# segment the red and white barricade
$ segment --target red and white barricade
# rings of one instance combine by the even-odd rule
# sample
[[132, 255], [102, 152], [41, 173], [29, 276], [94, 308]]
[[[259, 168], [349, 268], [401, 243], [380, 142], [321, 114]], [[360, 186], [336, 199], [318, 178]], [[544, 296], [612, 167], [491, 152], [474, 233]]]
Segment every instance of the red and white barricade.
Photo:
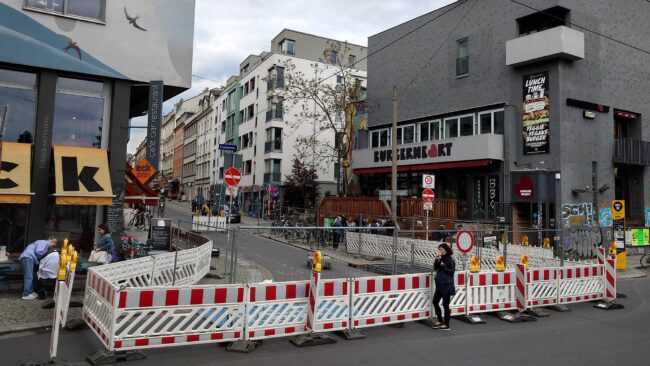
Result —
[[557, 305], [558, 296], [558, 268], [536, 268], [532, 269], [526, 270], [526, 285], [525, 294], [528, 308], [543, 306]]
[[455, 284], [456, 294], [450, 298], [450, 308], [451, 316], [456, 316], [463, 315], [467, 314], [467, 272], [461, 271], [455, 271]]
[[470, 314], [508, 310], [516, 308], [515, 291], [516, 284], [514, 271], [498, 272], [490, 272], [472, 273], [468, 273], [467, 300], [467, 314]]
[[426, 319], [430, 316], [431, 298], [431, 279], [429, 274], [409, 274], [404, 275], [361, 278], [353, 280], [352, 307], [352, 328], [360, 328]]
[[83, 318], [90, 328], [97, 336], [107, 349], [112, 349], [112, 340], [113, 321], [115, 314], [114, 304], [115, 302], [115, 295], [118, 289], [116, 285], [112, 283], [91, 268], [88, 272], [84, 299]]
[[115, 313], [111, 339], [110, 350], [128, 350], [216, 342], [242, 340], [245, 314], [244, 285], [221, 285], [219, 286], [210, 286], [151, 288], [128, 288], [118, 292], [115, 301]]
[[310, 281], [297, 281], [295, 282], [267, 283], [253, 284], [249, 286], [246, 304], [246, 319], [245, 340], [256, 340], [269, 338], [303, 334], [307, 332], [306, 327]]
[[597, 264], [586, 265], [567, 267], [561, 267], [557, 269], [559, 278], [559, 290], [557, 304], [566, 304], [585, 301], [603, 299], [606, 290], [604, 280], [604, 266]]
[[321, 280], [316, 287], [317, 294], [314, 309], [314, 320], [311, 331], [335, 331], [347, 329], [350, 319], [350, 304], [349, 279], [328, 279], [326, 280]]

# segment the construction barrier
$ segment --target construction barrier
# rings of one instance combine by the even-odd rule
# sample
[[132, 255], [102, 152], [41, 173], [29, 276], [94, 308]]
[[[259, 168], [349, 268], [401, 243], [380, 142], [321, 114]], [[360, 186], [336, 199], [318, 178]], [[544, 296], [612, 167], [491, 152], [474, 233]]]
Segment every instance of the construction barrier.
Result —
[[[130, 350], [213, 342], [251, 341], [329, 331], [351, 331], [368, 327], [422, 320], [432, 318], [432, 300], [435, 289], [432, 273], [424, 273], [356, 278], [322, 279], [315, 265], [310, 280], [290, 282], [199, 286], [169, 286], [130, 287], [113, 283], [103, 273], [114, 273], [100, 267], [98, 271], [91, 271], [87, 285], [84, 318], [109, 351]], [[455, 271], [456, 294], [451, 299], [451, 312], [453, 316], [512, 310], [522, 311], [539, 306], [574, 303], [595, 300], [613, 300], [616, 295], [616, 278], [614, 258], [605, 258], [603, 253], [602, 263], [586, 264], [578, 266], [527, 269], [524, 264], [516, 264], [514, 269], [473, 273], [466, 271]]]
[[56, 284], [54, 297], [55, 305], [51, 340], [50, 345], [50, 361], [54, 361], [58, 352], [58, 343], [59, 329], [66, 325], [71, 296], [74, 283], [78, 254], [72, 245], [68, 243], [68, 239], [65, 239], [60, 252], [59, 266], [56, 280]]
[[219, 216], [193, 216], [192, 221], [192, 230], [199, 231], [225, 231], [227, 228], [227, 218]]
[[[428, 268], [432, 267], [440, 242], [435, 241], [387, 236], [362, 232], [346, 231], [346, 249], [349, 254], [356, 254], [391, 259], [395, 257], [397, 261], [410, 263]], [[479, 256], [482, 269], [495, 269], [497, 256], [507, 254], [509, 258], [517, 258], [508, 262], [508, 267], [513, 269], [520, 256], [525, 255], [529, 257], [531, 265], [535, 267], [551, 267], [560, 265], [560, 259], [554, 258], [552, 249], [511, 244], [501, 245], [499, 249], [475, 246], [468, 255], [455, 255], [456, 264], [468, 266], [469, 255]], [[573, 265], [579, 262], [564, 261], [566, 265]]]

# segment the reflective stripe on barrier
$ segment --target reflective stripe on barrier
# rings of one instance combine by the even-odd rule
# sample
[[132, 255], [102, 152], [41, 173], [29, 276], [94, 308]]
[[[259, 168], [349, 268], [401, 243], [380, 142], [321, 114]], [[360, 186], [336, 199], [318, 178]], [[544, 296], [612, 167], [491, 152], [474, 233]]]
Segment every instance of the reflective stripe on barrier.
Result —
[[503, 272], [469, 273], [468, 276], [467, 314], [514, 309], [516, 305], [515, 296], [515, 273], [512, 271]]
[[429, 274], [410, 274], [405, 275], [355, 279], [352, 297], [352, 327], [360, 328], [409, 321], [424, 319], [430, 316], [430, 290], [431, 282]]
[[118, 309], [142, 308], [173, 306], [183, 306], [209, 304], [221, 304], [228, 303], [243, 302], [244, 288], [241, 286], [236, 286], [221, 288], [206, 287], [182, 288], [169, 289], [165, 288], [142, 289], [136, 288], [128, 288], [119, 292]]
[[604, 282], [604, 286], [605, 290], [604, 295], [605, 299], [611, 301], [615, 299], [617, 294], [616, 293], [617, 290], [616, 285], [616, 260], [614, 256], [612, 256], [605, 259]]
[[457, 271], [455, 274], [455, 282], [456, 294], [451, 297], [450, 304], [450, 311], [452, 316], [463, 315], [467, 314], [467, 285], [468, 285], [466, 280], [467, 276], [467, 272], [461, 272]]
[[309, 281], [297, 281], [295, 282], [271, 283], [254, 284], [249, 286], [246, 308], [246, 323], [245, 336], [247, 340], [254, 340], [291, 335], [297, 335], [306, 333], [306, 325], [310, 285]]

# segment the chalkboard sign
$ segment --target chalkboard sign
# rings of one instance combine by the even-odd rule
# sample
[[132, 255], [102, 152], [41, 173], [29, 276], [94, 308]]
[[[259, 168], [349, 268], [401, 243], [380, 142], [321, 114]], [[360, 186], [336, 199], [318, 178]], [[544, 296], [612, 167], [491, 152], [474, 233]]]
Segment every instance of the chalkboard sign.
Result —
[[123, 204], [119, 203], [117, 205], [107, 206], [106, 209], [106, 224], [112, 233], [120, 233], [124, 228], [124, 213]]
[[156, 218], [152, 218], [150, 222], [150, 238], [152, 241], [152, 250], [160, 250], [169, 251], [171, 248], [171, 219]]

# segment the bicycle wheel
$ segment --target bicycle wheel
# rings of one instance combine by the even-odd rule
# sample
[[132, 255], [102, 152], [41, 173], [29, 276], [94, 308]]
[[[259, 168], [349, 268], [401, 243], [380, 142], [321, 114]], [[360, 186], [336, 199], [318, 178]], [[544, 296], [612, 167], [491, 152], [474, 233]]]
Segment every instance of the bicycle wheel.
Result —
[[648, 263], [648, 259], [650, 259], [650, 254], [645, 253], [647, 254], [642, 255], [640, 259], [640, 265], [643, 270], [646, 266], [647, 265], [644, 265]]

